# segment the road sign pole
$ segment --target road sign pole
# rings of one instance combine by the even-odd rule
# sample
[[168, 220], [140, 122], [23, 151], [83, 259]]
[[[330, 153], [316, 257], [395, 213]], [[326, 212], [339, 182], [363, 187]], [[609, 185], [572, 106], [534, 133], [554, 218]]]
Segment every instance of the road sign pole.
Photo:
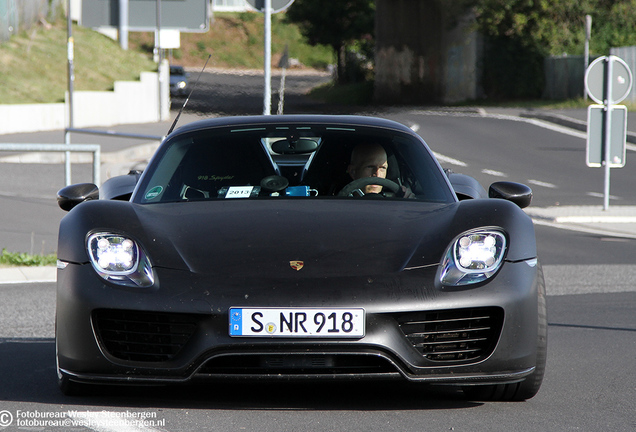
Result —
[[[72, 29], [71, 0], [67, 0], [67, 65], [68, 87], [68, 128], [74, 128], [74, 101], [73, 103], [74, 95], [74, 42]], [[71, 184], [71, 154], [70, 151], [65, 152], [65, 183], [67, 186]], [[70, 134], [67, 130], [65, 133], [65, 143], [70, 145]]]
[[263, 115], [270, 115], [271, 107], [271, 12], [272, 14], [271, 5], [271, 0], [265, 0], [264, 5], [264, 16], [265, 20], [264, 27], [264, 55], [265, 59], [264, 64], [264, 76], [265, 81], [264, 85], [265, 89], [264, 94], [264, 102]]
[[[587, 70], [589, 63], [589, 47], [591, 36], [592, 17], [590, 15], [586, 15], [585, 19], [586, 25], [586, 39], [584, 49], [584, 70]], [[584, 82], [584, 98], [587, 99], [587, 95], [586, 86]]]
[[271, 109], [271, 15], [285, 10], [292, 4], [294, 0], [244, 0], [251, 8], [264, 13], [264, 92], [263, 115], [270, 115]]
[[119, 41], [121, 49], [128, 50], [129, 40], [129, 0], [119, 0], [119, 24], [118, 28], [119, 32]]
[[613, 56], [607, 56], [607, 62], [605, 78], [605, 92], [606, 98], [604, 102], [605, 107], [604, 112], [605, 112], [604, 123], [603, 146], [604, 184], [604, 202], [603, 209], [607, 211], [609, 207], [610, 187], [610, 174], [611, 170], [610, 165], [611, 121], [612, 111], [612, 107], [614, 103], [612, 95], [612, 76]]
[[[585, 84], [587, 92], [594, 101], [602, 105], [602, 114], [598, 125], [592, 122], [593, 118], [593, 109], [588, 110], [588, 164], [594, 166], [593, 158], [599, 161], [597, 166], [604, 166], [604, 210], [608, 210], [610, 194], [610, 171], [612, 166], [623, 166], [625, 162], [624, 147], [625, 131], [620, 131], [626, 128], [626, 110], [620, 116], [614, 116], [617, 106], [630, 92], [633, 80], [632, 73], [627, 64], [621, 58], [612, 55], [597, 58], [592, 62], [586, 71], [585, 78]], [[592, 137], [597, 135], [599, 143], [597, 157], [590, 154], [593, 144]], [[618, 145], [618, 151], [621, 145], [621, 140], [623, 149], [618, 155], [613, 155], [612, 149]]]

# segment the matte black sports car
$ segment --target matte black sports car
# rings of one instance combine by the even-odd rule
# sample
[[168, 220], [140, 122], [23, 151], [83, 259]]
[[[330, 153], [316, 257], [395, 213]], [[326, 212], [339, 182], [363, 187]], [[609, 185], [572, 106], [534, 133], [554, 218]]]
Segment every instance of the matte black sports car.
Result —
[[76, 393], [91, 384], [164, 384], [223, 378], [319, 379], [324, 378], [399, 378], [415, 382], [458, 385], [472, 399], [523, 400], [535, 396], [542, 382], [546, 359], [545, 281], [538, 261], [532, 220], [520, 209], [530, 203], [532, 191], [521, 183], [495, 182], [487, 192], [472, 178], [443, 170], [423, 140], [405, 125], [383, 119], [352, 116], [259, 116], [201, 120], [180, 128], [166, 138], [142, 174], [137, 172], [108, 180], [99, 191], [94, 184], [71, 185], [58, 192], [59, 206], [70, 211], [62, 220], [59, 233], [56, 332], [57, 371], [62, 391]]

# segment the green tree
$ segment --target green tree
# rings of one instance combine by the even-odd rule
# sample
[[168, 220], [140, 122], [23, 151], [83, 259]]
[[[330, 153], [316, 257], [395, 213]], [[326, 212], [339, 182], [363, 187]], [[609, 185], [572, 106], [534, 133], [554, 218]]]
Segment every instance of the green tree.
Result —
[[474, 7], [478, 29], [483, 34], [491, 37], [515, 40], [525, 46], [530, 46], [546, 55], [582, 54], [585, 38], [585, 16], [589, 14], [593, 19], [593, 29], [590, 47], [592, 53], [600, 55], [609, 54], [609, 48], [636, 44], [636, 0], [472, 0], [468, 0]]
[[487, 38], [484, 67], [484, 89], [493, 96], [536, 97], [541, 95], [543, 74], [542, 61], [546, 55], [583, 55], [585, 38], [585, 16], [589, 14], [593, 17], [592, 37], [590, 43], [591, 55], [606, 55], [611, 47], [636, 45], [636, 0], [463, 0], [467, 7], [472, 7], [475, 13], [477, 30]]
[[339, 83], [349, 82], [349, 76], [346, 72], [348, 50], [356, 47], [367, 54], [373, 51], [368, 47], [373, 45], [375, 10], [375, 0], [329, 0], [325, 1], [309, 0], [295, 0], [286, 13], [286, 19], [299, 25], [303, 35], [311, 45], [326, 45], [332, 47], [337, 59], [337, 74]]

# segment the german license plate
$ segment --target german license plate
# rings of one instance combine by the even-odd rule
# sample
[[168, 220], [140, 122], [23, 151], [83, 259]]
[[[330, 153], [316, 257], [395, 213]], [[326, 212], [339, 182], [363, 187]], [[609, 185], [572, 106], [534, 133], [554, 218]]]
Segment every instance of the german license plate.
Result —
[[229, 314], [229, 335], [239, 337], [321, 337], [333, 338], [354, 337], [358, 338], [364, 336], [365, 328], [365, 310], [360, 308], [242, 308], [232, 307]]

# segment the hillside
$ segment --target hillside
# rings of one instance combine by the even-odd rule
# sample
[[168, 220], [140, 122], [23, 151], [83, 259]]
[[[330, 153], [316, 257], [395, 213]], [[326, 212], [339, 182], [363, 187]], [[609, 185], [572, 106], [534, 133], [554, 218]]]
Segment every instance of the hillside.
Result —
[[[181, 49], [167, 51], [166, 55], [171, 61], [185, 66], [202, 67], [210, 53], [211, 58], [208, 64], [213, 67], [230, 68], [263, 69], [264, 53], [264, 19], [263, 14], [248, 12], [244, 13], [216, 13], [208, 31], [204, 33], [181, 33]], [[323, 46], [312, 47], [307, 44], [296, 26], [285, 23], [283, 14], [273, 14], [272, 19], [272, 64], [275, 68], [287, 45], [290, 57], [298, 59], [304, 67], [323, 69], [334, 61], [331, 48]], [[130, 48], [151, 55], [154, 43], [154, 33], [131, 33], [129, 39]]]
[[[4, 84], [0, 88], [0, 103], [7, 104], [42, 103], [62, 102], [67, 88], [67, 32], [65, 22], [60, 20], [56, 23], [45, 25], [39, 24], [28, 32], [14, 36], [7, 42], [0, 44], [0, 75]], [[156, 70], [155, 64], [144, 54], [134, 51], [123, 51], [116, 42], [100, 34], [87, 29], [75, 26], [73, 30], [74, 46], [75, 90], [112, 90], [114, 81], [138, 79], [141, 71]]]
[[[0, 74], [4, 85], [0, 87], [0, 104], [50, 103], [63, 101], [67, 87], [67, 32], [65, 19], [61, 18], [53, 23], [39, 24], [27, 32], [15, 36], [0, 45]], [[181, 49], [168, 51], [165, 56], [174, 63], [201, 68], [210, 53], [209, 67], [248, 68], [263, 68], [263, 18], [261, 14], [251, 13], [231, 14], [217, 14], [207, 33], [181, 33]], [[118, 42], [89, 29], [78, 26], [73, 26], [74, 50], [75, 90], [112, 90], [114, 81], [139, 79], [140, 72], [156, 70], [156, 66], [152, 59], [153, 33], [130, 33], [128, 51], [121, 50]], [[281, 14], [276, 14], [272, 21], [272, 53], [274, 66], [288, 44], [290, 55], [309, 67], [324, 68], [333, 59], [330, 50], [325, 47], [311, 47], [303, 42], [299, 31], [295, 26], [283, 23]]]

